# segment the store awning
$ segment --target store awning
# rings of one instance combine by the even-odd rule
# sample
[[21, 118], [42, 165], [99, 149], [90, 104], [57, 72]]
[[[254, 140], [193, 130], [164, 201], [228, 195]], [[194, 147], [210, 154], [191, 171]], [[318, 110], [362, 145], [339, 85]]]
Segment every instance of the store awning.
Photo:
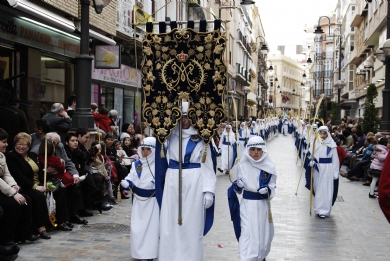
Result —
[[[49, 10], [45, 9], [34, 3], [30, 1], [24, 0], [7, 0], [10, 6], [16, 9], [31, 15], [44, 21], [48, 23], [48, 25], [52, 25], [59, 29], [63, 30], [68, 33], [72, 33], [76, 32], [76, 28], [73, 22], [69, 19], [60, 16]], [[89, 30], [89, 36], [96, 39], [106, 43], [110, 45], [116, 45], [115, 41], [93, 30]]]
[[354, 99], [345, 99], [340, 102], [340, 107], [343, 108], [354, 108], [358, 107], [358, 102]]

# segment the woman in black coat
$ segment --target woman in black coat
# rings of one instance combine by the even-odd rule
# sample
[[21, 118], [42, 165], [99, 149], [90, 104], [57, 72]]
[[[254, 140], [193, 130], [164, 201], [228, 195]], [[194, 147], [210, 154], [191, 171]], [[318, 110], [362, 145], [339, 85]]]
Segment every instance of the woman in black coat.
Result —
[[45, 188], [42, 186], [36, 186], [34, 183], [34, 171], [38, 172], [42, 171], [39, 165], [37, 155], [28, 151], [31, 144], [31, 137], [26, 133], [18, 133], [14, 139], [15, 149], [6, 154], [6, 160], [10, 173], [20, 187], [20, 190], [25, 194], [31, 197], [33, 205], [32, 214], [32, 220], [33, 228], [38, 230], [41, 238], [47, 239], [51, 238], [47, 231], [45, 226], [49, 223], [48, 211], [46, 203], [46, 198], [44, 194]]

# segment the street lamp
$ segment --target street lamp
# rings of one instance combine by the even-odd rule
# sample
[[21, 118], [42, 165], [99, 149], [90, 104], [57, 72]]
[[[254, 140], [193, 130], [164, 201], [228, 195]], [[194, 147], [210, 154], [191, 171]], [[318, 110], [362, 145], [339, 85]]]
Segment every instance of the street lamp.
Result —
[[337, 88], [338, 94], [337, 111], [335, 124], [337, 125], [341, 124], [341, 117], [340, 112], [341, 114], [340, 107], [340, 101], [341, 89], [345, 87], [346, 85], [345, 81], [341, 80], [338, 80], [335, 84], [334, 86]]
[[248, 118], [248, 110], [247, 99], [247, 95], [250, 91], [250, 88], [247, 86], [246, 85], [243, 89], [243, 91], [245, 95], [244, 113], [244, 119], [247, 120]]
[[[90, 0], [80, 0], [81, 8], [81, 22], [80, 55], [75, 58], [75, 91], [77, 107], [72, 119], [72, 128], [76, 128], [83, 127], [91, 130], [95, 129], [95, 124], [94, 117], [92, 116], [90, 107], [91, 103], [90, 89], [92, 80], [92, 62], [93, 58], [89, 55], [89, 16]], [[100, 14], [103, 8], [109, 4], [111, 0], [93, 0], [92, 2], [95, 9], [96, 13]]]

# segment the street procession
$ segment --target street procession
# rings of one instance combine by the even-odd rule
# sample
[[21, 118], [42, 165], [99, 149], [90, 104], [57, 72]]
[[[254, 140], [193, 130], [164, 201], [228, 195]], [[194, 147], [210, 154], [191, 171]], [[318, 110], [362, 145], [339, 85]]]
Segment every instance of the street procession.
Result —
[[82, 260], [179, 261], [224, 261], [335, 260], [390, 261], [390, 65], [390, 3], [378, 0], [279, 0], [267, 3], [261, 0], [220, 0], [216, 1], [184, 0], [72, 0], [0, 0], [0, 261]]

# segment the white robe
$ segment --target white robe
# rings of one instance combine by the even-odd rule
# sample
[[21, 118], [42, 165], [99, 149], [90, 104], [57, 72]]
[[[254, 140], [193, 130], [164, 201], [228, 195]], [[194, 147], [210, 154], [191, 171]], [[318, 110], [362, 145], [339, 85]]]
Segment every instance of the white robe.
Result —
[[[234, 133], [231, 130], [228, 135], [227, 131], [223, 133], [220, 140], [219, 147], [221, 150], [221, 166], [220, 168], [225, 171], [231, 168], [231, 167], [234, 163], [233, 162], [233, 146], [237, 146], [235, 144], [236, 141]], [[230, 145], [225, 145], [223, 144], [224, 138], [226, 142], [230, 142]]]
[[[158, 257], [159, 233], [159, 207], [155, 196], [145, 201], [141, 201], [147, 199], [138, 195], [133, 197], [133, 202], [130, 231], [130, 239], [131, 257], [139, 259], [150, 259]], [[155, 189], [155, 180], [151, 174], [147, 164], [142, 164], [142, 171], [140, 177], [138, 177], [134, 163], [132, 163], [132, 167], [129, 173], [125, 180], [131, 180], [136, 187], [144, 189]], [[150, 169], [154, 172], [155, 168], [154, 160], [150, 165]]]
[[338, 178], [339, 174], [339, 161], [336, 147], [335, 149], [333, 147], [327, 156], [327, 146], [321, 144], [317, 141], [314, 155], [318, 162], [320, 158], [332, 158], [332, 163], [325, 164], [321, 163], [317, 164], [319, 172], [315, 169], [313, 171], [313, 188], [315, 192], [314, 205], [314, 213], [322, 215], [329, 216], [331, 211], [332, 205], [334, 184], [333, 180]]
[[[239, 239], [239, 253], [240, 261], [262, 261], [268, 254], [270, 252], [271, 244], [274, 234], [274, 224], [268, 221], [268, 200], [252, 200], [242, 199], [240, 203], [241, 235]], [[253, 191], [257, 191], [259, 187], [259, 180], [260, 170], [248, 163], [246, 164], [241, 164], [237, 166], [237, 179], [242, 179], [246, 188]], [[271, 179], [268, 185], [271, 190], [270, 199], [275, 195], [276, 175], [272, 175]]]
[[[245, 146], [245, 140], [240, 140], [239, 140], [239, 151], [238, 153], [241, 160], [242, 157], [244, 152]], [[247, 138], [248, 139], [250, 138], [249, 135], [250, 132], [248, 128], [246, 126], [245, 128], [241, 130], [242, 136], [238, 135], [240, 139], [242, 138], [243, 139]]]
[[282, 133], [284, 136], [288, 135], [288, 126], [289, 124], [287, 120], [284, 120], [283, 122], [282, 129]]
[[[182, 225], [178, 225], [178, 176], [179, 170], [168, 168], [166, 173], [164, 189], [160, 218], [160, 234], [159, 261], [181, 261], [185, 260], [198, 261], [203, 260], [203, 236], [205, 219], [204, 196], [204, 192], [209, 192], [214, 193], [216, 180], [212, 159], [210, 147], [208, 145], [206, 162], [201, 164], [201, 168], [182, 169]], [[179, 157], [179, 135], [177, 127], [168, 139], [169, 142], [167, 156], [168, 161], [171, 159], [178, 161]], [[189, 163], [200, 163], [203, 154], [204, 144], [201, 140], [195, 147], [191, 155]], [[187, 144], [190, 138], [189, 134], [192, 130], [195, 136], [197, 133], [191, 126], [189, 130], [183, 130], [182, 150], [183, 152], [183, 163]]]

